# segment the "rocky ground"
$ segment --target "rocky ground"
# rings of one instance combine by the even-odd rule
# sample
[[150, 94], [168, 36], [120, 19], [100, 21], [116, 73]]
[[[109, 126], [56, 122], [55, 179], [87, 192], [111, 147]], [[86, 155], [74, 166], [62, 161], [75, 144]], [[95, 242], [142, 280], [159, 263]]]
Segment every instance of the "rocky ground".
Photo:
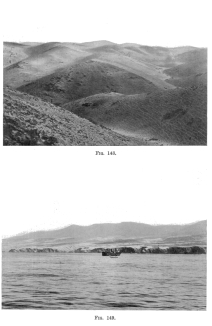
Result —
[[16, 91], [6, 87], [4, 90], [4, 145], [46, 145], [50, 146], [55, 145], [70, 145], [74, 146], [93, 145], [108, 145], [112, 146], [121, 145], [129, 145], [142, 144], [138, 141], [133, 141], [127, 137], [119, 135], [110, 130], [94, 124], [66, 110], [56, 106], [50, 103], [44, 102], [40, 99], [27, 94]]

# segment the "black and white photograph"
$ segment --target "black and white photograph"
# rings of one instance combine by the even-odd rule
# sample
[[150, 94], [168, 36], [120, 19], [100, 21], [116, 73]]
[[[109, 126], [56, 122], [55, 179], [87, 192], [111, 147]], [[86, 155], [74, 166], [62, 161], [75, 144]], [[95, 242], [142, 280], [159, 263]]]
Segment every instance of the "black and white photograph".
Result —
[[[58, 42], [56, 38], [52, 41], [40, 42], [32, 42], [29, 35], [29, 42], [4, 41], [4, 55], [3, 59], [4, 71], [4, 145], [20, 146], [139, 146], [188, 145], [207, 145], [207, 47], [191, 40], [168, 41], [162, 37], [154, 41], [150, 38], [142, 42], [142, 34], [138, 37], [139, 43], [134, 41], [135, 35], [125, 36], [121, 35], [119, 43], [108, 40], [94, 39], [89, 35], [90, 42], [76, 42], [76, 37], [72, 32], [66, 42]], [[144, 24], [139, 20], [137, 28]]]
[[118, 309], [161, 310], [206, 310], [206, 221], [199, 222], [180, 225], [153, 225], [131, 222], [94, 224], [86, 226], [72, 225], [60, 229], [45, 231], [32, 232], [11, 237], [3, 240], [2, 309], [69, 309], [98, 310], [105, 309], [109, 310]]
[[38, 1], [34, 3], [24, 0], [9, 2], [3, 1], [1, 13], [2, 37], [2, 99], [0, 163], [1, 179], [1, 295], [0, 324], [9, 326], [66, 325], [92, 325], [106, 323], [118, 326], [146, 324], [150, 326], [209, 325], [211, 318], [210, 244], [211, 218], [211, 169], [212, 163], [210, 109], [210, 1], [127, 0], [89, 1], [84, 0]]

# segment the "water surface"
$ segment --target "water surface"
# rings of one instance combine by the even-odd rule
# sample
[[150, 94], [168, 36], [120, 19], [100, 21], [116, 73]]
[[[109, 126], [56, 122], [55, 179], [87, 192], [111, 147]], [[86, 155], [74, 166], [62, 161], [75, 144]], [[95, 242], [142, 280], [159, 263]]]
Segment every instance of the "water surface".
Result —
[[123, 254], [117, 259], [101, 256], [101, 254], [23, 253], [3, 253], [2, 260], [2, 309], [86, 309], [97, 310], [106, 309], [110, 310], [114, 309], [163, 310], [206, 310], [206, 255], [189, 255]]

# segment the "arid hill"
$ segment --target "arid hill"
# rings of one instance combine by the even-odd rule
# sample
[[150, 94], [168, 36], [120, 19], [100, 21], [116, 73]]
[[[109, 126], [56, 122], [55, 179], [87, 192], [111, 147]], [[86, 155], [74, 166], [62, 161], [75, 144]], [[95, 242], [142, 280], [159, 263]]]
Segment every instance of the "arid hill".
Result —
[[158, 89], [154, 84], [139, 76], [117, 67], [113, 65], [92, 60], [86, 60], [86, 61], [78, 63], [61, 71], [42, 78], [38, 80], [18, 88], [20, 90], [41, 98], [45, 101], [48, 101], [58, 105], [62, 105], [69, 102], [84, 98], [88, 96], [105, 93], [106, 94], [113, 92], [124, 94], [138, 94], [142, 92], [149, 93], [157, 91]]
[[133, 95], [125, 95], [117, 93], [100, 94], [92, 96], [76, 101], [72, 101], [62, 106], [66, 109], [78, 115], [96, 123], [104, 126], [121, 134], [126, 135], [145, 140], [154, 144], [187, 145], [204, 145], [207, 140], [207, 135], [205, 127], [207, 123], [207, 104], [206, 102], [207, 94], [206, 86], [201, 85], [197, 88], [171, 90], [164, 92], [152, 92], [148, 97], [145, 93]]
[[40, 99], [27, 94], [6, 88], [4, 92], [4, 145], [70, 145], [74, 146], [93, 145], [134, 145], [130, 138], [119, 135], [112, 131], [93, 124], [87, 120], [83, 119], [64, 109], [57, 107], [50, 103], [44, 102]]
[[[58, 42], [44, 43], [25, 43], [21, 44], [8, 42], [4, 42], [4, 85], [31, 95], [56, 106], [58, 111], [64, 109], [92, 122], [110, 129], [121, 135], [131, 137], [131, 145], [207, 145], [207, 49], [186, 46], [175, 48], [153, 47], [130, 43], [118, 44], [106, 41], [96, 41], [84, 43], [62, 43]], [[69, 141], [62, 143], [68, 145]]]

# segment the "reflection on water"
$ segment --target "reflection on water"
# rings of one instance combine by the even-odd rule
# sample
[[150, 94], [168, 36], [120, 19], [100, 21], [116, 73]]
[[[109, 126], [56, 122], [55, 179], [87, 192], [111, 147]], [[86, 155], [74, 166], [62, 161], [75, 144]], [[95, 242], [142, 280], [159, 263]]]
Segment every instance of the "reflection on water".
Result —
[[2, 272], [2, 308], [7, 309], [90, 309], [94, 310], [107, 309], [135, 309], [144, 310], [148, 309], [157, 310], [206, 310], [206, 255], [155, 255], [123, 254], [117, 259], [113, 259], [96, 254], [75, 254], [17, 253], [3, 253]]

